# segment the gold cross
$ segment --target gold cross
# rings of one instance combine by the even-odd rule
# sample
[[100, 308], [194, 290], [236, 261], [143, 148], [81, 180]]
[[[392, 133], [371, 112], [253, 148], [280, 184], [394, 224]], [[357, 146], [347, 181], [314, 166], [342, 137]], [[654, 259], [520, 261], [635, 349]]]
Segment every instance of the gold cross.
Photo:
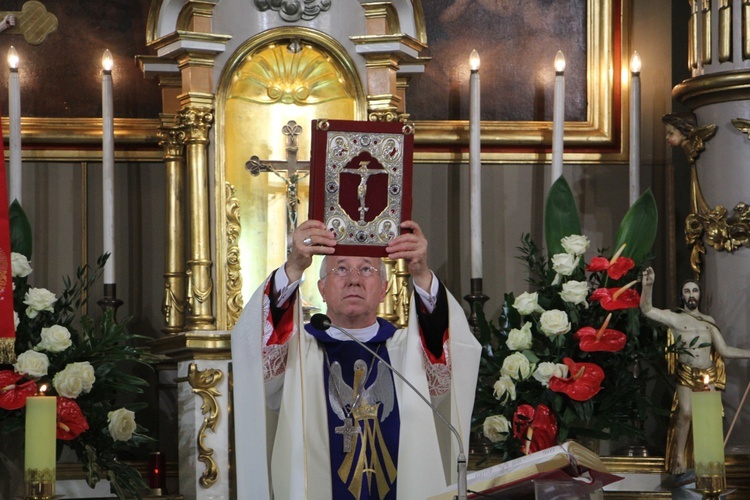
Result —
[[7, 34], [21, 34], [28, 43], [32, 45], [39, 45], [44, 41], [47, 35], [57, 30], [58, 22], [57, 17], [53, 14], [47, 11], [46, 7], [40, 2], [35, 0], [30, 0], [23, 4], [21, 11], [0, 11], [0, 32]]

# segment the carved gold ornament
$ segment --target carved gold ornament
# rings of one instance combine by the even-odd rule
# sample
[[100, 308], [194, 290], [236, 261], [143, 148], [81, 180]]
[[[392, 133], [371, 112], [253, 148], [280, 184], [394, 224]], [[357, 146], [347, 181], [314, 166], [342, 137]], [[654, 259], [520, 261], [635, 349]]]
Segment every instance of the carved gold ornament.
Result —
[[198, 452], [198, 460], [204, 463], [206, 467], [198, 483], [205, 488], [209, 488], [216, 482], [218, 475], [218, 467], [213, 457], [214, 450], [206, 446], [204, 441], [207, 429], [215, 432], [219, 416], [219, 407], [217, 399], [221, 394], [216, 387], [223, 380], [223, 372], [217, 369], [209, 368], [205, 370], [199, 371], [195, 363], [190, 363], [188, 374], [188, 380], [193, 392], [201, 397], [203, 402], [201, 407], [204, 419], [199, 431], [197, 440]]
[[[713, 209], [709, 206], [702, 194], [697, 176], [695, 164], [698, 155], [704, 148], [704, 142], [712, 137], [716, 130], [716, 125], [712, 124], [700, 128], [690, 134], [688, 144], [684, 146], [690, 162], [691, 170], [691, 213], [687, 216], [685, 229], [686, 241], [691, 248], [690, 262], [697, 278], [700, 274], [702, 257], [706, 250], [706, 243], [717, 251], [734, 252], [743, 246], [750, 247], [750, 207], [745, 203], [741, 202], [736, 205], [731, 216], [727, 217], [728, 210], [722, 205], [716, 205]], [[739, 130], [750, 137], [750, 120], [737, 118], [732, 120], [732, 124]]]

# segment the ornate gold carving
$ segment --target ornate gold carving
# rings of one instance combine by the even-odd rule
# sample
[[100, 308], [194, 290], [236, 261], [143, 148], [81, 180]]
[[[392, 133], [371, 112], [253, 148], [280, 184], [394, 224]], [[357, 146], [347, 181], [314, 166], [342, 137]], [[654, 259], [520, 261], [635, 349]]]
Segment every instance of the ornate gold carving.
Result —
[[227, 329], [231, 329], [238, 319], [242, 311], [244, 303], [242, 295], [242, 276], [241, 272], [239, 239], [241, 231], [240, 210], [239, 200], [235, 197], [235, 187], [226, 182], [225, 186], [226, 208], [226, 222], [227, 256], [226, 262], [227, 272], [227, 309], [228, 313], [227, 324]]
[[[735, 206], [732, 216], [727, 217], [727, 209], [720, 204], [711, 209], [702, 193], [697, 175], [696, 161], [701, 151], [705, 150], [705, 141], [709, 140], [716, 132], [717, 127], [713, 124], [696, 129], [690, 133], [687, 141], [683, 146], [687, 154], [690, 163], [691, 183], [691, 212], [686, 219], [685, 235], [687, 244], [691, 248], [690, 263], [697, 278], [701, 272], [702, 255], [706, 253], [705, 243], [718, 251], [733, 252], [743, 246], [750, 247], [750, 207], [745, 203], [739, 203]], [[733, 125], [739, 130], [750, 135], [750, 120], [738, 119], [732, 119]]]
[[221, 394], [216, 387], [223, 379], [223, 372], [217, 369], [209, 368], [199, 372], [196, 364], [190, 363], [188, 374], [188, 380], [193, 392], [201, 397], [203, 402], [201, 408], [204, 419], [199, 431], [197, 440], [198, 452], [198, 460], [204, 463], [206, 467], [198, 483], [205, 488], [209, 488], [216, 482], [218, 475], [218, 467], [213, 457], [214, 450], [205, 446], [206, 431], [209, 429], [215, 433], [219, 415], [219, 405], [217, 399]]
[[[227, 99], [234, 98], [259, 104], [271, 104], [279, 102], [286, 104], [294, 104], [300, 106], [318, 104], [343, 99], [350, 99], [355, 96], [347, 94], [345, 85], [331, 85], [331, 81], [336, 81], [340, 73], [333, 61], [324, 52], [317, 50], [304, 50], [294, 53], [287, 49], [287, 45], [279, 44], [263, 51], [251, 58], [247, 58], [233, 75]], [[302, 41], [302, 45], [310, 48], [309, 43]]]
[[732, 3], [728, 0], [720, 0], [718, 13], [719, 17], [719, 62], [724, 62], [731, 61], [732, 57]]
[[287, 0], [283, 2], [268, 0], [255, 0], [254, 3], [258, 10], [263, 11], [271, 9], [278, 12], [282, 20], [286, 22], [296, 22], [300, 20], [309, 21], [315, 19], [321, 12], [328, 11], [331, 5], [331, 0]]
[[188, 107], [179, 111], [177, 119], [186, 134], [185, 141], [186, 144], [208, 144], [208, 132], [214, 119], [213, 112], [210, 108]]
[[702, 49], [701, 60], [704, 65], [712, 63], [712, 52], [711, 47], [713, 35], [711, 20], [712, 16], [711, 11], [711, 0], [701, 0], [702, 5], [701, 8], [702, 36]]
[[0, 20], [9, 15], [13, 15], [15, 19], [14, 25], [2, 31], [8, 34], [22, 34], [26, 42], [32, 45], [39, 45], [44, 41], [47, 35], [55, 31], [58, 26], [58, 20], [55, 15], [47, 11], [46, 7], [39, 1], [31, 0], [24, 3], [20, 12], [4, 11], [0, 12]]

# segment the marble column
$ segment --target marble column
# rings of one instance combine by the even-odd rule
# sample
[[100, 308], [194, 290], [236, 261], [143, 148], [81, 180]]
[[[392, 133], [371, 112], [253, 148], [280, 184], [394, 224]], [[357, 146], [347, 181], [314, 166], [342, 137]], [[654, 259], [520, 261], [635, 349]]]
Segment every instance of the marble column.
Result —
[[[698, 127], [717, 124], [716, 135], [708, 140], [696, 164], [699, 186], [708, 207], [695, 209], [703, 212], [703, 238], [706, 249], [700, 268], [702, 287], [701, 311], [713, 316], [728, 345], [750, 350], [750, 336], [746, 333], [750, 322], [750, 241], [747, 237], [748, 212], [742, 213], [744, 204], [750, 203], [750, 169], [748, 165], [750, 142], [748, 131], [734, 126], [733, 119], [750, 120], [750, 51], [747, 47], [750, 39], [750, 2], [715, 0], [711, 2], [692, 3], [693, 13], [690, 21], [689, 60], [693, 76], [673, 89], [673, 96], [696, 113]], [[727, 386], [723, 399], [725, 411], [725, 431], [737, 412], [738, 406], [750, 378], [750, 363], [746, 360], [727, 360]], [[750, 406], [742, 409], [727, 446], [727, 454], [750, 454]], [[744, 238], [737, 232], [744, 227]]]

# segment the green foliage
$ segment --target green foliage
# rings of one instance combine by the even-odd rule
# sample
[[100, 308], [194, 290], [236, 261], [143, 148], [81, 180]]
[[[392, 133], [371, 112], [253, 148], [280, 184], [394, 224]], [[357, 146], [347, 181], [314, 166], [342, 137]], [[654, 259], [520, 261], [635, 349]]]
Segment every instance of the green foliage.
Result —
[[[126, 442], [114, 440], [109, 431], [109, 413], [123, 407], [134, 412], [145, 408], [147, 403], [119, 404], [119, 398], [124, 395], [142, 394], [148, 384], [143, 378], [129, 374], [135, 365], [151, 365], [161, 359], [144, 351], [136, 343], [147, 338], [131, 333], [128, 329], [130, 318], [119, 323], [114, 320], [114, 310], [107, 309], [99, 321], [81, 312], [86, 305], [90, 290], [102, 274], [108, 258], [107, 253], [97, 259], [96, 266], [83, 266], [78, 268], [74, 277], [63, 277], [64, 290], [48, 310], [30, 312], [23, 300], [32, 289], [27, 278], [14, 277], [14, 307], [19, 319], [15, 348], [17, 356], [32, 349], [43, 352], [49, 360], [48, 375], [39, 381], [52, 382], [55, 375], [72, 363], [89, 362], [94, 371], [95, 380], [89, 392], [82, 392], [74, 399], [90, 428], [65, 443], [74, 450], [85, 471], [88, 484], [93, 488], [100, 479], [108, 479], [114, 492], [121, 498], [141, 497], [146, 485], [139, 472], [118, 459], [118, 455], [153, 441], [147, 434], [148, 430], [137, 424], [133, 436]], [[31, 255], [31, 228], [20, 205], [15, 201], [10, 210], [11, 216], [12, 250], [28, 257]], [[64, 326], [70, 333], [71, 345], [60, 352], [52, 352], [39, 348], [42, 330], [54, 325]], [[10, 411], [0, 408], [0, 433], [22, 432], [24, 428], [24, 408]], [[64, 443], [58, 439], [58, 448]], [[11, 366], [0, 368], [14, 370]]]
[[567, 180], [561, 175], [553, 184], [549, 191], [545, 207], [545, 240], [550, 259], [553, 255], [565, 252], [560, 242], [564, 236], [581, 234], [580, 218], [573, 194]]
[[658, 220], [657, 206], [653, 194], [650, 189], [643, 193], [628, 211], [622, 221], [618, 230], [613, 248], [617, 251], [623, 244], [627, 244], [622, 255], [632, 258], [635, 262], [641, 262], [650, 254], [657, 234]]
[[[551, 256], [566, 252], [561, 243], [564, 236], [581, 235], [580, 222], [572, 193], [565, 179], [560, 177], [550, 191], [545, 212], [546, 253], [536, 245], [528, 234], [522, 236], [518, 259], [524, 263], [528, 271], [530, 290], [536, 293], [539, 310], [523, 315], [513, 306], [518, 297], [506, 292], [499, 317], [494, 323], [479, 313], [479, 339], [483, 346], [473, 419], [474, 430], [481, 430], [487, 417], [502, 417], [510, 426], [509, 432], [497, 439], [492, 448], [505, 459], [520, 456], [526, 436], [514, 437], [512, 425], [514, 415], [521, 404], [528, 404], [535, 408], [542, 403], [550, 408], [558, 425], [557, 442], [578, 438], [615, 439], [626, 436], [639, 436], [645, 419], [669, 413], [646, 394], [646, 385], [655, 378], [667, 382], [664, 367], [666, 336], [663, 328], [645, 319], [637, 306], [613, 311], [608, 328], [622, 332], [626, 338], [625, 346], [617, 352], [584, 352], [574, 334], [583, 327], [599, 329], [610, 311], [604, 310], [600, 303], [587, 299], [580, 303], [567, 302], [561, 295], [565, 283], [575, 282], [588, 284], [588, 294], [601, 287], [621, 287], [638, 277], [647, 264], [656, 233], [656, 213], [653, 194], [646, 192], [629, 211], [620, 225], [614, 250], [627, 241], [626, 254], [634, 258], [635, 266], [618, 279], [614, 279], [605, 271], [585, 272], [583, 258], [568, 276], [559, 276], [552, 268]], [[531, 374], [543, 362], [559, 364], [567, 357], [578, 363], [593, 363], [602, 369], [605, 375], [600, 391], [585, 401], [575, 401], [564, 393], [553, 391], [533, 376], [523, 377], [512, 375], [516, 398], [512, 400], [507, 393], [496, 398], [494, 385], [499, 380], [505, 359], [517, 352], [506, 344], [513, 330], [522, 330], [525, 324], [531, 330], [531, 347], [520, 351], [531, 365]], [[541, 311], [563, 311], [571, 324], [568, 333], [549, 337], [541, 329]], [[676, 352], [680, 346], [672, 346], [672, 352]]]

